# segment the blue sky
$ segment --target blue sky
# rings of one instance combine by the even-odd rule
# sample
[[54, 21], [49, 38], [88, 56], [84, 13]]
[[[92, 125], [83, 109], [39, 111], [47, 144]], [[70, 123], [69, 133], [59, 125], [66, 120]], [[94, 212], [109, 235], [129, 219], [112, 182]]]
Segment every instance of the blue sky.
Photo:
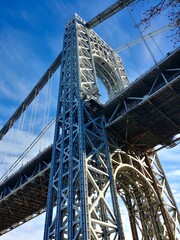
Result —
[[[93, 17], [115, 2], [114, 0], [100, 0], [102, 1], [92, 0], [73, 1], [67, 0], [33, 0], [29, 1], [19, 0], [0, 0], [0, 75], [0, 128], [4, 124], [24, 99], [62, 49], [62, 45], [64, 29], [66, 23], [75, 12], [79, 15], [86, 21], [90, 20]], [[107, 43], [115, 49], [139, 37], [139, 31], [133, 27], [134, 22], [127, 8], [109, 19], [94, 29]], [[153, 65], [153, 61], [144, 44], [144, 42], [130, 49], [127, 49], [120, 53], [128, 76], [131, 81], [135, 80], [139, 75], [143, 73]], [[160, 151], [159, 155], [166, 172], [177, 202], [180, 204], [180, 187], [178, 183], [180, 179], [180, 167], [179, 160], [180, 148], [177, 147], [173, 149]], [[40, 216], [1, 237], [2, 240], [18, 239], [19, 240], [42, 239], [43, 231], [44, 217]], [[151, 38], [148, 42], [152, 52], [158, 61], [169, 52], [173, 50], [172, 42], [166, 37], [171, 32], [166, 32], [154, 38], [155, 44]], [[166, 16], [162, 14], [153, 21], [151, 26], [146, 33], [153, 31], [164, 26], [168, 23]], [[143, 11], [143, 7], [139, 6], [132, 14], [135, 21], [142, 16]], [[52, 89], [55, 103], [57, 91]], [[146, 7], [151, 6], [153, 1], [147, 1]], [[58, 73], [56, 77], [58, 82]]]

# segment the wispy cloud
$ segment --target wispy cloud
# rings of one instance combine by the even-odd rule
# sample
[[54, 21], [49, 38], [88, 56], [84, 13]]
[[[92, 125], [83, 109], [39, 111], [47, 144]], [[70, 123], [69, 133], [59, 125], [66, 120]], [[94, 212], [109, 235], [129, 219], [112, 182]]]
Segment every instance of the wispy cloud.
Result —
[[180, 168], [179, 162], [180, 158], [180, 144], [175, 147], [170, 149], [164, 149], [158, 152], [158, 154], [164, 166], [165, 167], [169, 166], [174, 167], [174, 165], [175, 163], [175, 167], [177, 165], [179, 165]]
[[2, 240], [10, 240], [14, 239], [23, 240], [32, 240], [32, 239], [36, 240], [41, 239], [43, 238], [44, 224], [45, 218], [45, 214], [43, 214], [28, 222], [9, 232], [2, 236], [1, 237]]
[[172, 179], [176, 178], [176, 181], [178, 181], [177, 177], [178, 178], [180, 178], [180, 169], [176, 169], [178, 170], [171, 171], [167, 173], [167, 176]]

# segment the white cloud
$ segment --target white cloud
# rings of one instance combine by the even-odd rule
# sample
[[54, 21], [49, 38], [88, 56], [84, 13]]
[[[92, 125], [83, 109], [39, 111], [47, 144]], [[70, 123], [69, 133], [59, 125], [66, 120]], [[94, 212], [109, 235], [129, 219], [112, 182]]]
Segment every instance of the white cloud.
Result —
[[44, 224], [45, 218], [45, 214], [43, 214], [39, 216], [13, 230], [12, 231], [5, 234], [6, 235], [1, 236], [1, 240], [10, 240], [14, 239], [23, 240], [38, 240], [43, 238]]
[[42, 66], [44, 65], [32, 49], [29, 37], [27, 33], [21, 30], [14, 29], [13, 27], [6, 24], [3, 30], [0, 34], [0, 40], [1, 62], [0, 69], [1, 73], [0, 84], [0, 91], [1, 89], [0, 99], [5, 103], [9, 101], [17, 106], [25, 97], [36, 82], [43, 72], [44, 67]]
[[167, 149], [165, 148], [157, 152], [159, 157], [160, 158], [162, 163], [167, 171], [170, 169], [175, 168], [178, 166], [180, 167], [179, 163], [180, 155], [180, 144], [175, 147]]
[[171, 171], [167, 173], [167, 175], [170, 179], [173, 178], [171, 179], [176, 178], [177, 181], [177, 178], [180, 178], [180, 169], [172, 171]]

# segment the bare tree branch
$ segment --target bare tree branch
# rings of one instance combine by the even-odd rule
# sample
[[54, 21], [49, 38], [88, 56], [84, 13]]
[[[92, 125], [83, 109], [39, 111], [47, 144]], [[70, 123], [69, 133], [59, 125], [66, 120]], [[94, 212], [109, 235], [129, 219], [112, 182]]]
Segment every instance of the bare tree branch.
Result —
[[[151, 20], [155, 18], [155, 17], [159, 15], [164, 11], [169, 21], [169, 24], [168, 24], [171, 28], [172, 29], [171, 40], [174, 44], [174, 46], [178, 44], [180, 41], [180, 11], [179, 13], [180, 5], [180, 0], [156, 0], [157, 4], [154, 5], [144, 12], [143, 15], [144, 17], [137, 23], [135, 27], [140, 28], [142, 32], [146, 30], [150, 25], [151, 24]], [[136, 0], [134, 3], [132, 8], [131, 10], [132, 12], [137, 5], [138, 4], [144, 4], [144, 5], [148, 2], [145, 0]]]

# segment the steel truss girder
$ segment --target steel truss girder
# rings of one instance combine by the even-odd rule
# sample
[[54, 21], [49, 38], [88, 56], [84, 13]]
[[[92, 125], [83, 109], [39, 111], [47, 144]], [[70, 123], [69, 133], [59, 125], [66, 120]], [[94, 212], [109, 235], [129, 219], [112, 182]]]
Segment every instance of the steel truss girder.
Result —
[[180, 132], [180, 117], [178, 109], [180, 102], [179, 94], [180, 92], [180, 78], [178, 65], [179, 61], [179, 49], [177, 49], [169, 56], [168, 56], [145, 75], [140, 78], [131, 85], [130, 85], [116, 97], [106, 104], [102, 111], [106, 117], [107, 123], [107, 129], [114, 131], [119, 138], [121, 138], [121, 143], [131, 144], [141, 151], [146, 151], [160, 144], [164, 146], [169, 146], [171, 147], [175, 145], [175, 135]]
[[19, 187], [20, 188], [28, 182], [32, 181], [33, 178], [37, 176], [42, 174], [44, 170], [47, 171], [48, 167], [49, 169], [51, 155], [52, 149], [51, 151], [52, 146], [51, 146], [43, 150], [42, 152], [41, 152], [33, 159], [25, 165], [22, 167], [16, 172], [9, 177], [6, 178], [0, 185], [0, 202], [3, 201], [16, 191]]
[[[173, 91], [175, 92], [175, 89], [170, 85], [175, 81], [179, 80], [179, 77], [180, 69], [166, 69], [163, 71], [159, 71], [159, 72], [152, 80], [152, 85], [146, 85], [144, 89], [144, 91], [138, 92], [136, 92], [137, 96], [128, 94], [128, 95], [121, 98], [121, 101], [119, 101], [118, 107], [119, 108], [114, 111], [109, 119], [108, 123], [107, 125], [111, 127], [112, 125], [126, 114], [132, 111], [138, 107], [146, 102], [148, 102], [152, 105], [159, 111], [161, 112], [161, 113], [168, 121], [172, 122], [172, 123], [177, 130], [178, 131], [180, 130], [179, 126], [171, 120], [172, 119], [160, 110], [151, 102], [154, 96], [158, 94], [158, 92], [162, 92], [165, 88], [169, 88]], [[176, 97], [178, 97], [179, 99], [178, 93]]]

